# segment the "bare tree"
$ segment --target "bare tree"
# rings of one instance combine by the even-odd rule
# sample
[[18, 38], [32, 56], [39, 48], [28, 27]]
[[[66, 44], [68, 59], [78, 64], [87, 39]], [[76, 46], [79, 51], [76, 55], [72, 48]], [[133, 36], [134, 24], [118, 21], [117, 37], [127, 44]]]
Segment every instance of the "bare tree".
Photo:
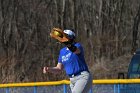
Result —
[[[53, 27], [59, 27], [63, 29], [74, 29], [77, 37], [76, 39], [83, 44], [85, 51], [85, 57], [91, 71], [97, 75], [99, 68], [104, 69], [103, 73], [108, 71], [113, 72], [108, 76], [105, 74], [99, 74], [93, 78], [105, 78], [103, 77], [113, 78], [112, 73], [117, 70], [123, 62], [123, 61], [118, 62], [115, 66], [115, 62], [111, 60], [115, 60], [127, 54], [130, 54], [131, 49], [133, 49], [140, 47], [139, 38], [139, 24], [140, 16], [139, 0], [129, 0], [129, 3], [125, 0], [58, 0], [0, 0], [0, 53], [0, 77], [1, 81], [6, 82], [16, 82], [33, 81], [54, 80], [62, 79], [66, 78], [64, 71], [62, 77], [56, 77], [51, 74], [44, 75], [41, 73], [43, 65], [54, 66], [57, 64], [57, 60], [59, 52], [59, 49], [64, 45], [55, 43], [55, 40], [51, 39], [49, 35], [50, 32]], [[106, 63], [112, 64], [107, 67]], [[29, 74], [33, 73], [34, 78]]]
[[133, 36], [132, 48], [132, 52], [135, 52], [138, 47], [139, 49], [138, 44], [138, 30], [140, 19], [140, 6], [139, 4], [139, 8], [136, 15], [134, 19], [133, 31], [132, 38]]

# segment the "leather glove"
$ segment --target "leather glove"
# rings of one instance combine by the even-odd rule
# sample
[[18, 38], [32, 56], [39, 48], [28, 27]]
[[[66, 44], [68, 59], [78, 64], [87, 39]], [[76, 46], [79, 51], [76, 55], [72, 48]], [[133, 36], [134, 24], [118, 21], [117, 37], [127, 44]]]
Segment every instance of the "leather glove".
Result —
[[58, 28], [53, 28], [51, 31], [50, 36], [55, 39], [62, 43], [64, 42], [68, 42], [70, 40], [67, 36], [63, 31], [62, 29]]

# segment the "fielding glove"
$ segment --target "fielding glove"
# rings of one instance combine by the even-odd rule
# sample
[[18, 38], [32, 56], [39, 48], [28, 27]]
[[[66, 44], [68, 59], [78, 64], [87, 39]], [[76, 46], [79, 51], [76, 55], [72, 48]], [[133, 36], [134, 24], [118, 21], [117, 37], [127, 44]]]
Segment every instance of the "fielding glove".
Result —
[[64, 33], [62, 29], [58, 28], [53, 28], [51, 31], [50, 36], [55, 39], [62, 43], [64, 42], [68, 42], [69, 40], [69, 39], [65, 33]]

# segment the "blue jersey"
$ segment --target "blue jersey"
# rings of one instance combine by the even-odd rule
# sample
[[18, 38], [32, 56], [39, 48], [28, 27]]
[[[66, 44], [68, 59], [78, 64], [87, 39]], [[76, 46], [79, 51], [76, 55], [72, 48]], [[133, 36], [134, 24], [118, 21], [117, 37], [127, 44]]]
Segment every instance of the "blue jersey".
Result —
[[80, 48], [81, 53], [80, 51], [80, 54], [76, 54], [72, 52], [66, 47], [65, 47], [60, 50], [59, 59], [58, 57], [58, 62], [63, 64], [65, 70], [68, 75], [74, 74], [82, 71], [88, 71], [88, 68], [85, 62], [84, 53], [83, 48], [80, 43], [75, 43], [75, 45], [79, 50]]

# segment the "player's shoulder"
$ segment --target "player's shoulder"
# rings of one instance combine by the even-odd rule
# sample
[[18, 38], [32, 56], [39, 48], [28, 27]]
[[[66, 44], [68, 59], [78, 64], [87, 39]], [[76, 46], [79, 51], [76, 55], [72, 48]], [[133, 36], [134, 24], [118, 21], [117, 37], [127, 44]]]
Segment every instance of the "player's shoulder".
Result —
[[67, 48], [68, 47], [63, 47], [60, 51], [60, 52], [64, 52]]

